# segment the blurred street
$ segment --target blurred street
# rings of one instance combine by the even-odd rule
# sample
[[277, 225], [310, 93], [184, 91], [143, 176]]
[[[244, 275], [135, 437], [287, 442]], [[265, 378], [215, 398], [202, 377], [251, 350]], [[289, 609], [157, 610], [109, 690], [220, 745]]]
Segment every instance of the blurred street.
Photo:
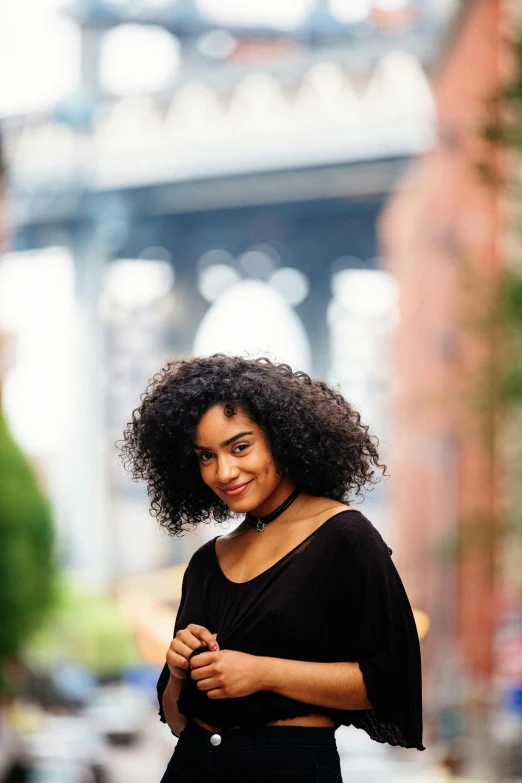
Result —
[[112, 745], [109, 749], [107, 763], [108, 783], [142, 783], [149, 780], [159, 782], [170, 758], [176, 741], [170, 742], [170, 734], [167, 728], [159, 722], [156, 715], [151, 713], [143, 732], [137, 742], [131, 746], [124, 746]]
[[[361, 731], [340, 728], [336, 736], [342, 765], [344, 783], [400, 783], [410, 781], [414, 783], [442, 783], [447, 777], [436, 762], [433, 753], [416, 754], [413, 758], [399, 749], [392, 749], [381, 746], [377, 746], [365, 737]], [[108, 756], [107, 768], [109, 776], [109, 783], [142, 783], [146, 780], [159, 781], [170, 756], [170, 743], [165, 741], [165, 734], [169, 732], [162, 725], [158, 727], [152, 715], [139, 742], [131, 747], [111, 747]]]
[[[381, 783], [385, 780], [389, 783], [399, 783], [403, 781], [435, 783], [444, 779], [440, 773], [436, 774], [437, 769], [431, 754], [418, 754], [413, 759], [402, 751], [377, 746], [356, 730], [340, 729], [336, 737], [341, 758], [344, 783]], [[108, 783], [142, 783], [146, 780], [159, 781], [170, 756], [169, 742], [164, 740], [168, 730], [162, 725], [158, 726], [152, 715], [142, 735], [137, 743], [130, 747], [113, 746], [109, 749], [107, 768], [109, 779]]]

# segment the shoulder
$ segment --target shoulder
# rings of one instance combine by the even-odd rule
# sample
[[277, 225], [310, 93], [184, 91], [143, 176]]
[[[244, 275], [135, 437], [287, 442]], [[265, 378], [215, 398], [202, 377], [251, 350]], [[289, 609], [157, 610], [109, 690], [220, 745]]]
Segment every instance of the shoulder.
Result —
[[335, 539], [345, 552], [347, 548], [355, 554], [378, 549], [392, 555], [391, 550], [384, 541], [380, 532], [366, 516], [356, 509], [347, 509], [334, 514], [325, 524], [325, 534], [331, 538]]
[[194, 552], [189, 561], [187, 567], [187, 571], [196, 571], [207, 567], [210, 562], [215, 558], [215, 537], [203, 544]]

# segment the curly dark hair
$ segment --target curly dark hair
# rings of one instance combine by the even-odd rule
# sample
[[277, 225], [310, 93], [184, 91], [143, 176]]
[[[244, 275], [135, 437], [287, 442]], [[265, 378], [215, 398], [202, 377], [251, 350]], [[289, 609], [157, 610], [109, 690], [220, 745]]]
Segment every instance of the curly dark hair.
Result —
[[305, 372], [295, 372], [286, 364], [277, 364], [266, 358], [252, 359], [217, 354], [207, 358], [182, 359], [170, 362], [151, 379], [138, 407], [134, 410], [119, 446], [123, 463], [135, 481], [141, 480], [146, 483], [151, 503], [151, 513], [171, 534], [176, 535], [203, 521], [225, 521], [233, 512], [203, 481], [193, 447], [196, 427], [201, 416], [216, 403], [224, 403], [227, 416], [239, 409], [265, 431], [277, 469], [304, 492], [345, 502], [351, 492], [360, 497], [363, 487], [369, 488], [380, 480], [374, 468], [387, 469], [379, 462], [378, 441], [361, 422], [360, 414], [335, 390], [322, 380], [311, 379]]

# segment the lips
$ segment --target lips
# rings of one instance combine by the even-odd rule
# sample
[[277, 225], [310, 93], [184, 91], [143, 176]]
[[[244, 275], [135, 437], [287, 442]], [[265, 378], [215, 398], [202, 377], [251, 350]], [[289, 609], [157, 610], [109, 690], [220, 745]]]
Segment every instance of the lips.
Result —
[[227, 488], [222, 490], [227, 496], [234, 497], [241, 495], [247, 488], [250, 485], [251, 481], [244, 483]]

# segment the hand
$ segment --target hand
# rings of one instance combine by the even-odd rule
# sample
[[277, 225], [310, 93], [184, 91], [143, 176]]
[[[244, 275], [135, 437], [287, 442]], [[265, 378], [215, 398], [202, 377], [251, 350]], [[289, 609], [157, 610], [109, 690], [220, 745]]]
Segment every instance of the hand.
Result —
[[190, 660], [191, 672], [191, 678], [196, 681], [198, 689], [206, 692], [209, 699], [234, 698], [246, 696], [263, 689], [260, 673], [260, 657], [232, 650], [219, 650], [214, 652], [201, 653]]
[[176, 678], [183, 679], [187, 676], [187, 672], [190, 667], [189, 658], [192, 652], [198, 648], [206, 646], [211, 650], [220, 650], [217, 641], [217, 634], [213, 634], [206, 628], [202, 626], [194, 624], [190, 624], [186, 629], [178, 631], [175, 636], [170, 645], [166, 655], [166, 659], [169, 670]]

